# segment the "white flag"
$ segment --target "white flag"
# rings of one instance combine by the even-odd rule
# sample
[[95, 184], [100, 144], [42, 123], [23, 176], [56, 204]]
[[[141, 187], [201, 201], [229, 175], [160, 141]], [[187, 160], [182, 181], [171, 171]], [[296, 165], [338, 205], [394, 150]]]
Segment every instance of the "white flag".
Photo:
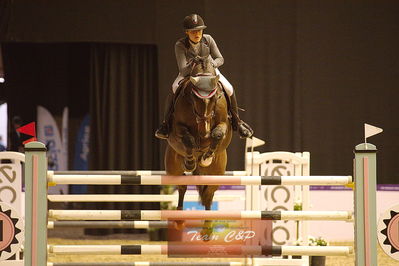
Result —
[[367, 139], [367, 138], [380, 133], [384, 130], [382, 129], [365, 123], [364, 125], [365, 135], [365, 139]]
[[246, 148], [249, 148], [253, 147], [253, 148], [264, 145], [265, 143], [266, 142], [262, 140], [255, 137], [251, 137], [253, 138], [247, 138], [246, 141]]

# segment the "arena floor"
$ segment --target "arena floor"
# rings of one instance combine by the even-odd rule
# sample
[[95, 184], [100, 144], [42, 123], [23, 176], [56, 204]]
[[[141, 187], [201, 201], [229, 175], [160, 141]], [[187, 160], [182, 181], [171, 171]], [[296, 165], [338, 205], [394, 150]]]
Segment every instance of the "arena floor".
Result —
[[[194, 261], [198, 262], [205, 261], [221, 262], [232, 261], [239, 261], [244, 262], [244, 259], [237, 259], [195, 258], [188, 259], [178, 258], [168, 258], [164, 256], [158, 256], [154, 255], [148, 256], [138, 255], [140, 256], [128, 255], [105, 255], [97, 256], [89, 255], [85, 256], [69, 255], [64, 255], [49, 256], [48, 260], [51, 262], [93, 262], [93, 266], [95, 262], [123, 262], [146, 261], [180, 261], [184, 262]], [[146, 241], [146, 235], [127, 235], [111, 235], [105, 239], [101, 237], [96, 237], [90, 236], [89, 239], [73, 239], [53, 238], [49, 238], [49, 244], [62, 244], [66, 245], [71, 244], [77, 244], [81, 245], [88, 244], [119, 245], [126, 244], [124, 245], [135, 244], [166, 244], [166, 242]], [[326, 264], [328, 266], [338, 266], [355, 265], [354, 253], [347, 257], [335, 256], [327, 257]], [[398, 266], [399, 262], [392, 259], [388, 256], [378, 247], [378, 265], [385, 266]], [[331, 243], [331, 245], [335, 245], [344, 246], [349, 245], [353, 246], [353, 243], [347, 242]], [[132, 239], [144, 239], [142, 240], [130, 240]]]

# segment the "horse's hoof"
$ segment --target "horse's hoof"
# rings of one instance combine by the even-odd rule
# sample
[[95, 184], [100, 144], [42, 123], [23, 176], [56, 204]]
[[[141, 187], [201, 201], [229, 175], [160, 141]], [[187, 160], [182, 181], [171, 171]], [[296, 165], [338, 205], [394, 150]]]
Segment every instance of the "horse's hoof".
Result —
[[200, 232], [201, 237], [204, 242], [208, 242], [208, 241], [212, 240], [213, 237], [214, 239], [213, 230], [212, 228], [203, 228]]
[[196, 161], [195, 159], [191, 161], [186, 161], [185, 159], [183, 166], [184, 164], [185, 171], [187, 172], [191, 172], [195, 170], [197, 166]]
[[176, 221], [174, 224], [174, 229], [181, 231], [185, 229], [185, 222], [183, 221]]
[[213, 156], [207, 157], [209, 158], [204, 159], [204, 157], [203, 155], [200, 161], [200, 166], [203, 167], [207, 167], [211, 164], [213, 160]]

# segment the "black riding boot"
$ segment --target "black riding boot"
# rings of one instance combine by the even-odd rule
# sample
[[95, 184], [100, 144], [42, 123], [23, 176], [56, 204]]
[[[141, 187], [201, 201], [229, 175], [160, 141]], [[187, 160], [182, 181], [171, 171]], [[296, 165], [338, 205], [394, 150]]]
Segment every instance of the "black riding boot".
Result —
[[253, 133], [254, 133], [251, 127], [246, 123], [239, 118], [238, 111], [237, 102], [234, 92], [233, 94], [230, 98], [231, 106], [230, 105], [230, 110], [232, 117], [232, 122], [233, 130], [238, 130], [239, 134], [241, 138], [248, 138], [252, 137]]
[[169, 127], [171, 114], [173, 113], [173, 101], [174, 97], [173, 93], [170, 93], [167, 98], [165, 105], [164, 120], [156, 131], [155, 134], [156, 137], [160, 139], [167, 139], [169, 135]]

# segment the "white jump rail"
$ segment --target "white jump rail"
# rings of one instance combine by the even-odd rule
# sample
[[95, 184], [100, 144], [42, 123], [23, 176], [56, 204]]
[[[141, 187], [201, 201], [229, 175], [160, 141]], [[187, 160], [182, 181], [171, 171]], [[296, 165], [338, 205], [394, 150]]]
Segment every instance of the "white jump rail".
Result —
[[[54, 202], [178, 202], [178, 195], [164, 195], [156, 194], [152, 195], [148, 194], [116, 194], [77, 194], [73, 195], [48, 195], [49, 201]], [[214, 195], [214, 201], [226, 201], [241, 200], [245, 200], [245, 197], [237, 195], [217, 195], [218, 194]], [[185, 196], [185, 200], [192, 201], [198, 201], [200, 196], [187, 194]]]
[[[74, 254], [83, 255], [166, 255], [170, 254], [175, 255], [195, 255], [207, 252], [218, 245], [206, 246], [174, 245], [49, 245], [48, 250], [49, 254], [68, 255]], [[353, 253], [353, 248], [348, 246], [275, 246], [271, 247], [267, 246], [255, 246], [238, 245], [234, 246], [229, 246], [229, 249], [233, 255], [268, 255], [270, 250], [271, 250], [273, 256], [290, 255], [332, 256], [346, 256]], [[221, 250], [226, 246], [220, 245]]]
[[58, 175], [51, 171], [48, 171], [48, 180], [49, 184], [77, 184], [100, 185], [119, 185], [124, 184], [129, 185], [346, 185], [352, 182], [352, 176], [209, 176], [178, 176], [156, 175], [147, 176], [141, 175], [116, 175], [112, 174], [106, 175], [95, 174], [79, 175]]
[[258, 220], [321, 220], [344, 221], [351, 221], [353, 218], [353, 213], [349, 211], [191, 211], [169, 210], [163, 210], [159, 211], [155, 210], [48, 210], [48, 217], [55, 220], [169, 220], [193, 220], [197, 219], [216, 220], [251, 220], [249, 219]]
[[[188, 266], [186, 265], [195, 266], [240, 266], [244, 265], [243, 263], [239, 262], [190, 262], [188, 265], [187, 262], [146, 262], [143, 261], [139, 262], [117, 262], [119, 263], [111, 262], [102, 262], [95, 263], [95, 266]], [[54, 262], [50, 262], [46, 264], [48, 265], [46, 266], [93, 266], [93, 263], [66, 263]]]

